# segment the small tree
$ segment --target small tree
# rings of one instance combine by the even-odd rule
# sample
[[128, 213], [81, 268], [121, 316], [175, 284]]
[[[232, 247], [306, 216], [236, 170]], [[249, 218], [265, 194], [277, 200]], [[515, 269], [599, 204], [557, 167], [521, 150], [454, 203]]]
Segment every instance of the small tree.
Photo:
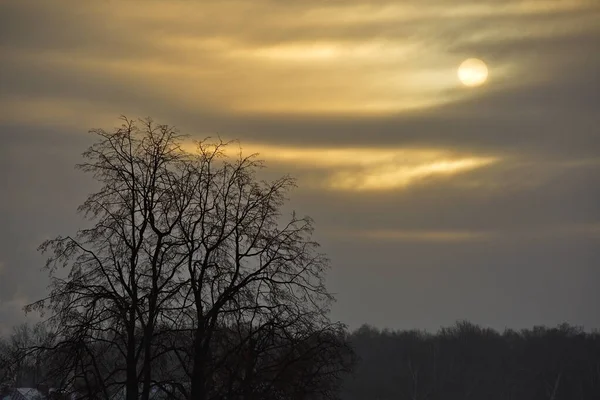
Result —
[[[137, 122], [123, 117], [121, 127], [111, 132], [93, 130], [98, 139], [84, 154], [86, 161], [78, 167], [92, 174], [102, 187], [89, 196], [79, 209], [94, 224], [76, 235], [48, 240], [40, 248], [51, 253], [46, 265], [52, 279], [50, 295], [26, 308], [50, 311], [49, 322], [56, 331], [57, 342], [50, 350], [60, 352], [65, 384], [74, 384], [89, 397], [109, 398], [124, 385], [127, 400], [148, 399], [153, 388], [159, 387], [171, 397], [201, 399], [264, 396], [267, 388], [288, 385], [304, 386], [303, 393], [335, 398], [342, 373], [352, 365], [342, 325], [330, 322], [327, 315], [332, 298], [322, 282], [329, 261], [317, 251], [318, 244], [311, 239], [312, 225], [310, 218], [293, 216], [282, 223], [281, 209], [294, 182], [289, 176], [270, 182], [259, 181], [255, 173], [264, 165], [255, 155], [230, 157], [228, 142], [196, 142], [194, 152], [182, 149], [186, 137], [167, 125], [156, 125], [149, 119]], [[247, 354], [239, 369], [231, 371], [232, 359]], [[281, 398], [293, 398], [283, 390]], [[62, 266], [69, 274], [61, 277]]]

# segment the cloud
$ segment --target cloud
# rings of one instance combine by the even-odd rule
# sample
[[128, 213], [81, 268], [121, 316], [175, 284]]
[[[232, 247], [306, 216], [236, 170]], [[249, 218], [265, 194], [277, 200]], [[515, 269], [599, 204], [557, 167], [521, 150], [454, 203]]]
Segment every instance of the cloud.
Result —
[[[282, 169], [290, 165], [306, 170], [318, 170], [305, 183], [326, 189], [350, 191], [401, 189], [428, 178], [455, 175], [496, 163], [500, 159], [493, 157], [472, 157], [453, 153], [440, 149], [398, 148], [302, 148], [287, 147], [265, 144], [256, 144], [251, 142], [242, 144], [241, 149], [246, 155], [255, 154], [269, 162], [281, 164]], [[231, 146], [228, 150], [233, 153], [240, 151]]]
[[[154, 1], [150, 2], [80, 2], [60, 0], [52, 5], [35, 1], [11, 1], [2, 3], [1, 59], [4, 78], [0, 84], [0, 119], [6, 123], [71, 127], [83, 130], [112, 123], [117, 114], [151, 116], [195, 134], [198, 129], [247, 142], [334, 149], [340, 145], [353, 147], [444, 148], [475, 158], [518, 156], [588, 158], [600, 147], [592, 114], [599, 97], [594, 87], [600, 31], [595, 21], [600, 9], [594, 1], [568, 1], [458, 2], [438, 1], [427, 3], [386, 1], [282, 4], [273, 1], [241, 2]], [[456, 79], [456, 67], [465, 57], [482, 57], [490, 67], [490, 84], [476, 90], [464, 90]]]
[[[91, 128], [112, 129], [119, 114], [154, 117], [157, 122], [174, 124], [197, 139], [219, 135], [225, 139], [240, 139], [245, 154], [257, 152], [267, 161], [266, 177], [292, 173], [300, 182], [288, 208], [313, 216], [324, 248], [334, 262], [332, 290], [341, 293], [335, 315], [354, 325], [370, 320], [380, 325], [434, 327], [466, 317], [501, 327], [569, 319], [599, 326], [598, 313], [589, 306], [600, 301], [593, 283], [598, 281], [599, 166], [600, 138], [597, 134], [600, 4], [594, 0], [441, 0], [305, 2], [206, 0], [141, 1], [11, 0], [0, 2], [0, 74], [7, 79], [0, 79], [0, 180], [3, 184], [0, 213], [6, 227], [0, 241], [3, 264], [0, 297], [6, 310], [0, 320], [18, 320], [18, 302], [39, 297], [45, 290], [45, 275], [38, 270], [44, 259], [33, 251], [42, 238], [75, 231], [82, 223], [74, 212], [94, 183], [71, 168], [92, 138], [84, 133]], [[458, 85], [455, 68], [469, 56], [484, 59], [490, 70], [489, 83], [473, 91]]]
[[[532, 51], [523, 51], [510, 57], [500, 56], [492, 50], [499, 42], [504, 46], [585, 32], [597, 32], [592, 17], [598, 10], [591, 2], [519, 1], [504, 4], [465, 2], [448, 6], [448, 2], [435, 2], [428, 5], [414, 3], [378, 2], [367, 4], [355, 1], [326, 5], [310, 2], [292, 5], [268, 1], [251, 2], [131, 2], [117, 5], [113, 2], [76, 2], [60, 1], [51, 6], [29, 1], [5, 3], [3, 60], [16, 69], [24, 64], [56, 74], [49, 69], [79, 78], [64, 83], [58, 92], [65, 92], [100, 101], [107, 88], [120, 88], [126, 97], [146, 97], [146, 106], [164, 100], [175, 108], [211, 107], [231, 114], [324, 114], [361, 115], [407, 113], [435, 108], [474, 96], [459, 86], [454, 72], [462, 58], [475, 52], [490, 58], [491, 83], [497, 90], [525, 85], [539, 77], [538, 70], [550, 75], [555, 70], [541, 59], [532, 59]], [[113, 82], [102, 85], [105, 89], [85, 90], [95, 82]], [[18, 86], [21, 91], [33, 85], [22, 79]], [[49, 86], [35, 84], [36, 91]], [[527, 25], [527, 32], [514, 27]]]
[[413, 243], [417, 242], [432, 243], [456, 243], [493, 242], [497, 243], [506, 242], [544, 242], [549, 239], [580, 238], [595, 240], [600, 239], [600, 222], [595, 223], [585, 223], [565, 225], [545, 226], [537, 226], [499, 230], [428, 230], [416, 229], [412, 230], [402, 229], [367, 229], [345, 230], [326, 230], [326, 234], [338, 240], [352, 238], [362, 240], [389, 243], [400, 242]]
[[349, 171], [337, 172], [331, 181], [332, 188], [350, 190], [387, 190], [405, 187], [415, 182], [418, 182], [424, 179], [440, 176], [450, 176], [491, 164], [497, 161], [495, 158], [464, 158], [455, 160], [442, 160], [410, 166], [389, 164], [376, 167], [371, 170], [363, 171]]
[[429, 243], [442, 242], [450, 243], [455, 242], [470, 242], [490, 239], [494, 236], [488, 232], [464, 231], [438, 231], [412, 230], [359, 230], [352, 232], [345, 231], [331, 232], [334, 237], [353, 237], [362, 240], [392, 242], [425, 242]]

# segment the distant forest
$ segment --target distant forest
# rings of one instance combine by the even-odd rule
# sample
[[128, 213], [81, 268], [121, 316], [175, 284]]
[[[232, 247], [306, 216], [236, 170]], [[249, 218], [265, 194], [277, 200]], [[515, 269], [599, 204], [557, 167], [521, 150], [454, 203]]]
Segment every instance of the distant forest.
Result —
[[[357, 362], [353, 373], [345, 377], [342, 387], [341, 400], [467, 400], [575, 400], [600, 399], [600, 332], [590, 333], [566, 324], [553, 328], [541, 327], [519, 331], [507, 330], [501, 333], [466, 322], [460, 322], [451, 327], [441, 329], [435, 334], [415, 330], [405, 331], [382, 330], [366, 325], [348, 334], [347, 338], [356, 353]], [[12, 336], [0, 341], [0, 360], [9, 353], [11, 345], [31, 345], [45, 333], [21, 325]], [[16, 365], [17, 386], [35, 387], [45, 379], [40, 379], [44, 374], [37, 365], [38, 360], [30, 359]], [[0, 381], [7, 379], [8, 358], [4, 358], [4, 365], [0, 361]]]
[[600, 332], [588, 333], [579, 328], [564, 324], [554, 328], [540, 327], [519, 331], [507, 330], [502, 333], [466, 322], [459, 322], [454, 327], [444, 328], [435, 334], [416, 331], [398, 331], [382, 330], [366, 325], [353, 332], [349, 337], [359, 359], [354, 374], [345, 380], [342, 399], [347, 400], [370, 400], [399, 399], [422, 400], [567, 400], [600, 399]]

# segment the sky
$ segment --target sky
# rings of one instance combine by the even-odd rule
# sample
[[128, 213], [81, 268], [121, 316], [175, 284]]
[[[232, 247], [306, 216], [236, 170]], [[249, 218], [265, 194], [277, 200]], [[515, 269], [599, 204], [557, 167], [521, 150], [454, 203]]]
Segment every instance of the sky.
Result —
[[[91, 177], [73, 169], [91, 140], [88, 129], [117, 127], [119, 115], [152, 118], [199, 139], [209, 136], [240, 140], [244, 153], [258, 152], [267, 163], [269, 176], [294, 175], [299, 181], [288, 208], [315, 218], [316, 238], [333, 263], [326, 282], [337, 298], [331, 317], [355, 328], [364, 323], [395, 329], [437, 329], [463, 319], [501, 330], [567, 322], [590, 329], [600, 329], [600, 111], [600, 3], [596, 0], [306, 0], [300, 1], [160, 0], [2, 0], [0, 12], [0, 333], [25, 320], [22, 306], [45, 295], [48, 281], [37, 246], [46, 238], [73, 233], [83, 224], [75, 209], [95, 187]], [[480, 87], [465, 87], [457, 78], [457, 67], [467, 58], [483, 59], [489, 70], [488, 80]]]

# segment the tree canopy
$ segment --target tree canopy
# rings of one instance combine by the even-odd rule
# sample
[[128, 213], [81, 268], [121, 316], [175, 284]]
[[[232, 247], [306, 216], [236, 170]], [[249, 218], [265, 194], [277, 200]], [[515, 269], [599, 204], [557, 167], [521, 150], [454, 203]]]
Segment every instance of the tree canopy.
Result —
[[45, 351], [52, 351], [60, 362], [55, 372], [61, 382], [86, 398], [111, 398], [124, 391], [126, 400], [148, 399], [157, 388], [171, 398], [214, 399], [221, 398], [336, 398], [343, 374], [352, 366], [352, 353], [346, 342], [345, 326], [329, 321], [328, 312], [333, 298], [324, 285], [324, 276], [330, 264], [312, 238], [313, 224], [309, 217], [283, 216], [282, 207], [296, 182], [289, 175], [272, 181], [259, 180], [258, 171], [265, 166], [254, 154], [245, 156], [235, 143], [208, 140], [194, 142], [169, 125], [155, 124], [151, 119], [133, 120], [123, 117], [121, 126], [111, 131], [93, 130], [96, 141], [83, 155], [85, 161], [77, 167], [93, 176], [100, 186], [78, 209], [92, 224], [71, 236], [61, 236], [44, 242], [39, 248], [49, 255], [46, 265], [52, 281], [49, 296], [28, 306], [27, 311], [39, 310], [48, 314], [47, 322], [57, 338]]

